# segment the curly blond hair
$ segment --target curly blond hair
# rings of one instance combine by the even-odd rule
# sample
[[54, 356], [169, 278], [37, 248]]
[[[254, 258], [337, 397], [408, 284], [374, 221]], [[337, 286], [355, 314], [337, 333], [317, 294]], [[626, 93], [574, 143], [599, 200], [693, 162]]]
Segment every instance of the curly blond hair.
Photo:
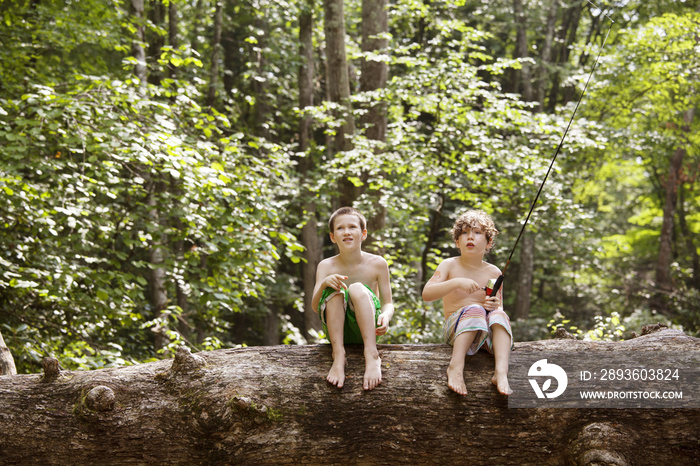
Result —
[[471, 228], [478, 226], [483, 229], [487, 239], [491, 247], [493, 246], [493, 241], [498, 233], [493, 220], [486, 212], [479, 210], [468, 210], [461, 215], [456, 221], [452, 230], [452, 236], [455, 243], [461, 235], [467, 228]]

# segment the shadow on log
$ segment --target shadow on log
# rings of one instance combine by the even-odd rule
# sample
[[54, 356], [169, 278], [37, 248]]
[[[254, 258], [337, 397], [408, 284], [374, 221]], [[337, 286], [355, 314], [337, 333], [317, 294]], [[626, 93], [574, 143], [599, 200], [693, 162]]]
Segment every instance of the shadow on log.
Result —
[[[445, 373], [452, 349], [445, 345], [379, 345], [384, 381], [370, 393], [362, 390], [363, 360], [361, 347], [348, 346], [346, 386], [340, 390], [324, 381], [331, 362], [330, 345], [256, 347], [191, 354], [183, 347], [173, 360], [95, 371], [59, 371], [51, 375], [0, 376], [0, 463], [5, 464], [307, 464], [663, 464], [696, 464], [700, 454], [700, 409], [509, 409], [507, 398], [498, 394], [490, 382], [494, 359], [482, 352], [467, 360], [466, 377], [469, 394], [463, 397], [448, 391]], [[610, 358], [615, 350], [700, 352], [700, 340], [673, 330], [664, 330], [622, 343], [586, 342], [568, 339], [516, 343], [516, 351], [591, 351]]]

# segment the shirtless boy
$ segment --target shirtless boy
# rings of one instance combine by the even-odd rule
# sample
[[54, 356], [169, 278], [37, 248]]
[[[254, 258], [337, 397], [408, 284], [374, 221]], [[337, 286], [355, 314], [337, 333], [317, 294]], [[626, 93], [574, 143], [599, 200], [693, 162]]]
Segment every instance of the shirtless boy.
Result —
[[440, 263], [435, 272], [424, 288], [422, 295], [424, 300], [429, 302], [442, 298], [445, 319], [444, 334], [446, 342], [454, 347], [447, 373], [449, 388], [460, 395], [467, 395], [467, 390], [464, 377], [465, 356], [475, 354], [484, 343], [495, 358], [495, 370], [491, 381], [502, 395], [512, 394], [507, 377], [509, 356], [513, 341], [509, 318], [502, 308], [502, 290], [494, 297], [486, 296], [485, 287], [490, 279], [497, 279], [501, 273], [497, 267], [484, 261], [483, 257], [491, 248], [498, 232], [490, 216], [483, 211], [469, 210], [455, 222], [452, 232], [453, 238], [461, 256], [447, 259]]
[[338, 254], [320, 262], [317, 268], [312, 307], [319, 315], [332, 347], [333, 363], [326, 380], [339, 388], [343, 388], [345, 377], [345, 352], [344, 343], [364, 343], [365, 369], [363, 384], [364, 390], [371, 390], [381, 383], [381, 363], [376, 344], [377, 337], [386, 333], [394, 311], [391, 292], [388, 264], [384, 258], [361, 250], [362, 241], [367, 237], [365, 217], [353, 207], [343, 207], [334, 212], [329, 221], [330, 240], [338, 246]]

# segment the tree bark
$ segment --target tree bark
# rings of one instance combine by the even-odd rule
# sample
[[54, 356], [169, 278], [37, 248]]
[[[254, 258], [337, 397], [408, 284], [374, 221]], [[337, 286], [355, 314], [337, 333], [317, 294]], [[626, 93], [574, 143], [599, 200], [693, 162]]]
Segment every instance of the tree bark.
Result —
[[141, 88], [145, 89], [147, 85], [147, 69], [145, 51], [145, 36], [143, 23], [145, 19], [144, 16], [144, 0], [131, 0], [131, 15], [133, 16], [136, 30], [136, 36], [132, 44], [132, 54], [137, 61], [137, 62], [134, 68], [134, 74], [139, 79]]
[[[182, 347], [175, 358], [141, 365], [84, 372], [58, 370], [57, 360], [47, 361], [45, 374], [5, 376], [0, 378], [0, 450], [4, 464], [237, 464], [464, 464], [466, 457], [471, 464], [595, 464], [601, 457], [616, 458], [615, 464], [694, 464], [700, 453], [700, 409], [545, 409], [531, 408], [509, 409], [507, 398], [498, 394], [490, 383], [494, 358], [483, 352], [469, 358], [467, 369], [468, 396], [457, 396], [447, 388], [445, 372], [452, 351], [448, 345], [379, 345], [384, 379], [380, 386], [368, 393], [362, 389], [363, 358], [361, 345], [348, 345], [346, 386], [338, 390], [324, 380], [331, 363], [330, 345], [305, 346], [253, 347], [191, 354]], [[619, 343], [558, 340], [516, 343], [516, 351], [587, 351], [610, 357], [617, 351], [700, 351], [700, 339], [685, 336], [680, 331], [666, 330]]]
[[[305, 185], [309, 182], [308, 175], [315, 165], [313, 154], [309, 149], [310, 145], [312, 122], [312, 116], [305, 111], [314, 105], [314, 82], [315, 70], [313, 52], [313, 43], [314, 9], [313, 0], [308, 0], [301, 7], [299, 23], [299, 36], [301, 64], [299, 68], [299, 79], [298, 83], [300, 99], [299, 106], [303, 113], [299, 123], [299, 152], [305, 154], [299, 159], [297, 167], [301, 180]], [[313, 341], [312, 330], [319, 331], [321, 327], [317, 314], [312, 310], [312, 302], [316, 268], [322, 259], [322, 252], [317, 225], [315, 193], [305, 187], [303, 196], [306, 200], [302, 204], [302, 210], [301, 217], [304, 221], [301, 237], [304, 248], [304, 261], [302, 265], [302, 277], [304, 293], [304, 337], [308, 342]]]
[[[362, 0], [362, 42], [361, 46], [364, 53], [371, 53], [380, 54], [386, 52], [388, 45], [388, 29], [387, 0]], [[384, 88], [388, 78], [388, 65], [386, 61], [371, 60], [363, 59], [361, 65], [360, 92], [369, 92]], [[361, 121], [366, 127], [365, 133], [370, 140], [385, 141], [387, 128], [386, 103], [376, 103], [372, 102], [368, 107]]]
[[[575, 39], [580, 19], [582, 9], [585, 4], [585, 0], [575, 0], [564, 10], [563, 17], [563, 23], [560, 28], [557, 37], [555, 41], [558, 45], [554, 54], [555, 58], [554, 63], [559, 65], [563, 65], [567, 63], [569, 59], [570, 47]], [[547, 108], [548, 113], [554, 113], [559, 99], [560, 87], [562, 78], [561, 71], [556, 71], [554, 75]], [[567, 93], [564, 91], [563, 103], [568, 101]]]
[[691, 257], [693, 272], [692, 278], [690, 283], [695, 289], [700, 290], [700, 256], [698, 253], [698, 248], [695, 243], [696, 236], [690, 229], [688, 225], [686, 208], [685, 207], [686, 204], [685, 189], [680, 185], [679, 218], [679, 225], [685, 239], [686, 248]]
[[219, 79], [219, 66], [221, 51], [222, 23], [223, 21], [223, 1], [217, 1], [216, 6], [214, 28], [212, 42], [212, 53], [210, 69], [210, 79], [208, 88], [207, 103], [209, 106], [213, 107], [216, 101], [217, 90]]
[[[355, 131], [355, 127], [350, 100], [350, 91], [349, 76], [345, 45], [345, 37], [346, 33], [345, 26], [343, 0], [324, 0], [324, 28], [326, 39], [326, 83], [329, 101], [339, 104], [342, 109], [335, 117], [343, 120], [343, 124], [337, 128], [330, 150], [331, 155], [353, 149], [351, 138]], [[339, 182], [340, 197], [337, 201], [338, 206], [350, 206], [359, 197], [360, 191], [348, 178], [341, 178]]]
[[530, 310], [531, 297], [534, 268], [535, 245], [534, 236], [526, 233], [523, 237], [523, 242], [521, 246], [520, 264], [519, 268], [515, 307], [514, 314], [514, 318], [519, 319], [523, 319], [528, 318]]
[[1, 331], [0, 333], [0, 375], [14, 375], [17, 373], [16, 368], [13, 357], [10, 351], [6, 345], [3, 338]]
[[[388, 0], [362, 0], [362, 52], [367, 53], [381, 54], [386, 53], [389, 44], [388, 37]], [[365, 134], [367, 138], [382, 143], [386, 142], [387, 122], [387, 104], [382, 100], [377, 102], [372, 99], [360, 121], [361, 125], [365, 127]], [[360, 92], [372, 92], [385, 88], [388, 77], [388, 63], [384, 60], [371, 60], [363, 59], [361, 65]], [[386, 207], [381, 201], [382, 189], [368, 191], [376, 210], [369, 215], [368, 222], [369, 236], [365, 247], [381, 254], [381, 250], [375, 246], [379, 233], [384, 227], [386, 223]], [[380, 154], [384, 150], [380, 144], [374, 147], [374, 154]], [[363, 181], [368, 181], [368, 173], [363, 173]]]
[[[160, 85], [163, 75], [157, 63], [162, 53], [163, 46], [165, 45], [165, 36], [158, 34], [152, 34], [150, 39], [149, 50], [149, 55], [153, 61], [154, 65], [149, 76], [153, 84]], [[162, 0], [154, 0], [152, 3], [151, 16], [151, 20], [154, 25], [162, 28], [165, 22], [166, 8]]]
[[[153, 233], [154, 239], [150, 245], [149, 258], [151, 269], [148, 277], [149, 293], [149, 300], [152, 307], [154, 318], [161, 318], [168, 302], [166, 287], [166, 271], [164, 267], [164, 249], [167, 245], [166, 222], [165, 218], [160, 209], [157, 197], [162, 193], [162, 182], [155, 180], [151, 180], [150, 192], [146, 202], [150, 209], [149, 216], [153, 226]], [[155, 336], [154, 348], [158, 350], [164, 347], [168, 339], [164, 329], [158, 325], [153, 328]]]
[[656, 288], [663, 292], [670, 292], [672, 288], [670, 269], [672, 258], [673, 229], [676, 206], [677, 204], [679, 176], [686, 150], [683, 148], [677, 148], [674, 152], [670, 160], [668, 176], [665, 185], [665, 201], [663, 211], [663, 217], [656, 271]]
[[559, 10], [559, 0], [552, 0], [548, 14], [544, 37], [541, 49], [540, 61], [537, 73], [536, 92], [536, 97], [538, 104], [537, 111], [542, 111], [544, 107], [545, 95], [545, 87], [548, 80], [548, 67], [551, 61], [552, 51], [556, 20]]
[[[179, 48], [178, 27], [178, 11], [176, 2], [170, 0], [168, 7], [168, 31], [169, 43], [173, 50], [177, 50]], [[169, 72], [169, 76], [171, 79], [175, 79], [177, 75], [177, 68], [171, 64], [168, 65]]]
[[[679, 146], [675, 150], [670, 160], [668, 176], [665, 185], [665, 201], [663, 211], [663, 218], [660, 236], [659, 252], [656, 267], [656, 293], [653, 304], [656, 309], [663, 313], [669, 312], [668, 305], [668, 295], [673, 289], [671, 274], [673, 235], [673, 229], [678, 196], [678, 192], [683, 161], [686, 154], [686, 146]], [[688, 132], [694, 116], [694, 109], [685, 112], [682, 131]]]
[[[526, 17], [524, 14], [522, 0], [513, 0], [514, 11], [516, 31], [516, 58], [528, 58], [527, 25]], [[516, 75], [516, 84], [522, 93], [524, 99], [529, 102], [533, 100], [533, 96], [531, 76], [529, 63], [523, 61], [521, 70]]]

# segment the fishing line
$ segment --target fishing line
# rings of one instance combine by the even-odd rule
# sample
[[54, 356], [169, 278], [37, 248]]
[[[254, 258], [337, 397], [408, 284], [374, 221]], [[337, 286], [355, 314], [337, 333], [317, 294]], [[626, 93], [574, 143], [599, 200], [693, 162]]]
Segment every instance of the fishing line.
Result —
[[[541, 193], [564, 143], [565, 138], [568, 133], [577, 111], [597, 66], [601, 55], [606, 43], [610, 32], [612, 28], [612, 23], [607, 32], [590, 73], [572, 114], [567, 126], [553, 157], [550, 162], [549, 167], [540, 185], [537, 193], [532, 203], [529, 211], [515, 242], [512, 247], [509, 254], [508, 259], [500, 275], [493, 285], [487, 285], [486, 289], [488, 296], [495, 296], [501, 286], [505, 276], [506, 271], [516, 248], [522, 236]], [[602, 9], [589, 0], [587, 0], [589, 4], [593, 5], [596, 9], [600, 10], [603, 15], [613, 23], [614, 22], [610, 16], [604, 13]]]

